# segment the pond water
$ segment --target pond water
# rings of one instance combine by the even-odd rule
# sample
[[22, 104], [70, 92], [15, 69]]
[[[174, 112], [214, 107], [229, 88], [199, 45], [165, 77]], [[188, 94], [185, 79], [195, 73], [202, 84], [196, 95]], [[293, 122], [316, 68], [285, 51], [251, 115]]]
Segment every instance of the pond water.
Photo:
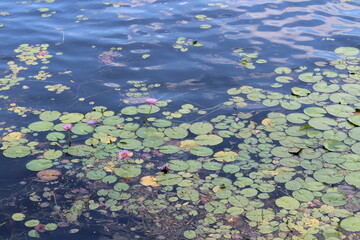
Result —
[[97, 0], [39, 0], [19, 1], [1, 0], [0, 5], [0, 32], [1, 40], [0, 63], [0, 165], [0, 239], [115, 239], [119, 240], [142, 239], [249, 239], [254, 240], [277, 239], [360, 239], [360, 42], [360, 2], [356, 0], [313, 1], [281, 0], [236, 1], [136, 0], [113, 1]]

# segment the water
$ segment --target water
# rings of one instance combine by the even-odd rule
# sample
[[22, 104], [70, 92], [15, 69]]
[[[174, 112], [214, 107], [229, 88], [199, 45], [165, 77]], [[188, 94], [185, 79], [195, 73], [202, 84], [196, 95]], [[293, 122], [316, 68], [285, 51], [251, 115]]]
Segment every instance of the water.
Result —
[[[287, 67], [294, 70], [302, 66], [310, 71], [321, 66], [323, 70], [335, 70], [327, 62], [340, 58], [333, 51], [339, 47], [360, 48], [359, 39], [360, 1], [350, 1], [261, 1], [174, 1], [138, 0], [118, 2], [114, 1], [47, 1], [43, 0], [17, 1], [2, 0], [0, 4], [0, 33], [1, 39], [0, 66], [1, 89], [0, 128], [3, 137], [12, 132], [24, 131], [27, 136], [22, 144], [37, 143], [31, 148], [32, 154], [19, 158], [7, 158], [1, 154], [0, 183], [0, 239], [25, 239], [34, 226], [26, 227], [24, 221], [39, 218], [41, 223], [66, 222], [64, 218], [76, 199], [83, 199], [85, 195], [90, 195], [84, 202], [97, 198], [97, 191], [103, 187], [85, 179], [79, 180], [75, 173], [64, 173], [72, 169], [88, 171], [98, 163], [78, 164], [93, 156], [75, 157], [64, 155], [55, 159], [65, 177], [55, 183], [37, 181], [36, 172], [27, 170], [26, 163], [40, 157], [49, 149], [67, 149], [67, 136], [57, 144], [49, 145], [46, 137], [48, 132], [28, 133], [24, 129], [31, 123], [39, 120], [38, 113], [46, 111], [58, 111], [62, 113], [88, 113], [96, 106], [103, 106], [117, 114], [126, 107], [143, 104], [148, 96], [166, 101], [168, 106], [155, 115], [158, 119], [169, 117], [175, 126], [185, 122], [192, 124], [198, 121], [209, 121], [219, 115], [234, 116], [232, 121], [255, 121], [259, 126], [271, 111], [287, 113], [280, 105], [269, 107], [262, 105], [261, 101], [222, 105], [232, 97], [227, 94], [228, 89], [249, 85], [261, 89], [291, 95], [291, 87], [309, 88], [311, 84], [297, 80], [288, 84], [273, 80], [279, 75], [273, 71], [278, 67]], [[190, 209], [184, 216], [174, 216], [178, 223], [166, 225], [170, 221], [177, 222], [169, 216], [175, 211], [181, 212], [178, 205], [159, 213], [153, 213], [154, 222], [146, 218], [147, 213], [144, 209], [108, 212], [108, 206], [101, 212], [87, 210], [79, 214], [79, 219], [53, 231], [40, 232], [40, 239], [109, 239], [112, 235], [116, 239], [160, 239], [165, 236], [169, 239], [186, 239], [185, 231], [193, 231], [199, 224]], [[301, 229], [293, 227], [288, 235], [277, 235], [278, 230], [263, 230], [260, 225], [249, 226], [245, 214], [250, 208], [243, 213], [236, 214], [233, 229], [249, 229], [250, 234], [232, 232], [231, 239], [269, 239], [274, 236], [283, 239], [294, 239], [301, 234]], [[133, 178], [120, 178], [136, 189], [142, 176], [155, 174], [161, 164], [171, 159], [208, 161], [209, 156], [195, 156], [187, 151], [164, 156], [158, 152], [158, 147], [168, 141], [173, 145], [180, 145], [181, 138], [171, 138], [155, 147], [150, 153], [158, 158], [155, 167], [147, 166], [147, 172]], [[45, 187], [60, 189], [60, 195], [69, 196], [58, 200], [62, 210], [36, 206], [45, 200], [53, 207], [52, 196], [45, 195], [41, 201], [29, 200], [27, 196], [33, 192], [42, 195]], [[152, 190], [161, 207], [168, 204], [164, 199], [178, 196], [175, 189], [158, 190], [147, 187], [136, 190], [147, 196]], [[213, 148], [214, 152], [236, 148], [236, 144], [245, 142], [248, 146], [257, 146], [254, 135], [252, 140], [237, 139], [229, 136], [229, 141]], [[337, 239], [342, 234], [316, 232], [327, 220], [325, 215], [319, 225], [309, 223], [313, 229], [308, 232], [320, 239]], [[241, 172], [246, 176], [250, 174], [252, 165], [255, 169], [264, 169], [271, 161], [258, 164], [265, 157], [250, 151], [257, 163], [248, 162], [250, 167], [242, 167]], [[28, 65], [13, 51], [26, 43], [24, 52], [34, 51], [36, 65]], [[229, 234], [211, 238], [211, 231], [206, 234], [198, 230], [195, 239], [229, 239]], [[124, 123], [133, 121], [141, 124], [148, 108], [136, 118], [125, 119], [134, 116], [124, 114]], [[359, 215], [358, 209], [348, 207], [350, 214], [334, 214], [333, 218], [343, 218]], [[270, 194], [273, 200], [284, 195], [284, 185], [278, 184], [278, 189]], [[108, 156], [95, 158], [108, 161], [119, 150], [108, 146]], [[24, 213], [27, 218], [23, 221], [12, 221], [11, 215], [18, 212]], [[359, 234], [342, 229], [344, 239], [355, 239]], [[90, 136], [78, 134], [77, 138], [73, 139], [74, 145], [83, 143]], [[124, 208], [134, 205], [142, 195], [133, 194], [131, 199]], [[234, 174], [216, 172], [221, 176], [236, 181]], [[344, 142], [353, 147], [359, 139], [355, 137]], [[316, 168], [304, 167], [304, 171], [311, 177]], [[191, 104], [195, 109], [185, 110], [177, 111], [185, 104]], [[10, 61], [27, 69], [12, 70]], [[202, 168], [198, 173], [205, 178], [211, 171]], [[201, 193], [201, 205], [205, 205], [210, 198]], [[134, 85], [133, 81], [142, 81], [146, 90]], [[209, 218], [200, 208], [198, 218]], [[186, 205], [194, 199], [183, 198], [181, 204]], [[296, 79], [300, 73], [293, 71], [288, 75]], [[37, 207], [51, 218], [47, 218], [38, 213]], [[139, 154], [146, 164], [151, 164], [150, 160]], [[3, 139], [3, 150], [8, 149], [7, 141]], [[37, 44], [42, 45], [43, 50], [33, 50]], [[293, 112], [300, 112], [308, 106], [304, 105]], [[252, 114], [249, 119], [237, 113]], [[197, 110], [207, 110], [206, 114], [197, 114]], [[86, 193], [76, 193], [81, 188], [87, 189]], [[70, 164], [60, 161], [78, 159]], [[15, 84], [7, 82], [9, 74]], [[191, 133], [187, 138], [195, 138], [197, 134]], [[354, 188], [351, 193], [355, 195], [359, 188]], [[39, 75], [39, 71], [45, 71], [48, 75]], [[132, 92], [146, 94], [133, 96]], [[323, 217], [309, 214], [315, 219]], [[279, 89], [274, 83], [283, 84]], [[287, 218], [279, 214], [276, 218]], [[118, 142], [123, 137], [116, 136]], [[216, 128], [212, 133], [219, 134]], [[354, 109], [360, 107], [354, 103]], [[318, 62], [325, 62], [324, 67]], [[212, 228], [210, 223], [206, 227]]]

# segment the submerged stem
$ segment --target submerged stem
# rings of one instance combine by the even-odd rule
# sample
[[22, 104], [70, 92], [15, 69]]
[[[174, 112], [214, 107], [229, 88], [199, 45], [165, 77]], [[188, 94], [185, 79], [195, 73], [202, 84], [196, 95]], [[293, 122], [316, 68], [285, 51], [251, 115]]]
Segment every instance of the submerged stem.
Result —
[[147, 124], [147, 120], [151, 113], [152, 109], [152, 105], [150, 105], [150, 109], [149, 112], [144, 119], [143, 122], [146, 126], [150, 126]]

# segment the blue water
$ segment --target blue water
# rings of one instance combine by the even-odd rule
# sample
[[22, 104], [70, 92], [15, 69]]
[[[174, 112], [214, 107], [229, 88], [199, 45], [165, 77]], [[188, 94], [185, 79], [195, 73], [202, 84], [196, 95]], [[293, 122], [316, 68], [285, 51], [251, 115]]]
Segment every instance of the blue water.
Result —
[[[133, 0], [116, 1], [86, 0], [58, 0], [49, 3], [41, 0], [23, 1], [1, 0], [0, 8], [0, 18], [0, 73], [0, 78], [4, 76], [8, 69], [7, 62], [15, 59], [16, 54], [13, 50], [22, 44], [49, 44], [48, 50], [52, 57], [46, 71], [53, 75], [43, 82], [29, 77], [36, 74], [37, 70], [29, 70], [21, 84], [0, 92], [9, 98], [0, 100], [0, 127], [27, 124], [29, 120], [7, 110], [12, 103], [28, 108], [76, 112], [89, 111], [93, 105], [104, 106], [111, 110], [117, 111], [126, 105], [121, 101], [126, 97], [122, 91], [117, 90], [114, 84], [123, 90], [131, 87], [130, 80], [145, 81], [149, 84], [161, 83], [161, 87], [154, 89], [151, 93], [153, 97], [175, 100], [174, 106], [189, 103], [205, 108], [214, 106], [227, 99], [226, 90], [230, 88], [250, 84], [255, 86], [269, 87], [274, 77], [273, 68], [280, 66], [294, 68], [300, 66], [314, 67], [313, 62], [334, 59], [333, 49], [343, 46], [360, 47], [359, 37], [360, 31], [360, 2], [356, 0], [352, 1], [332, 1], [324, 0], [302, 1], [292, 0], [262, 1], [234, 0], [227, 1]], [[0, 197], [5, 198], [12, 192], [14, 184], [33, 175], [24, 167], [25, 163], [17, 160], [0, 159]], [[240, 58], [232, 52], [240, 47], [249, 53], [259, 53], [259, 59], [268, 60], [265, 65], [256, 64], [256, 69], [251, 70], [239, 65]], [[192, 42], [197, 41], [204, 46], [198, 47], [190, 45], [187, 52], [182, 52], [173, 47], [179, 37], [184, 37]], [[71, 88], [59, 94], [45, 90], [45, 85], [61, 84]], [[100, 55], [120, 46], [121, 50], [107, 63]], [[87, 232], [77, 239], [91, 239], [91, 233]], [[1, 231], [8, 239], [11, 235], [11, 229]], [[205, 15], [209, 19], [201, 21], [194, 16]], [[203, 29], [199, 27], [203, 24], [211, 24], [211, 28]], [[208, 3], [220, 3], [227, 6], [209, 6]], [[49, 8], [47, 12], [39, 12], [40, 8]], [[150, 58], [142, 59], [143, 54], [149, 54]], [[49, 13], [50, 16], [42, 17], [42, 13]], [[119, 3], [118, 8], [110, 3]], [[47, 239], [61, 239], [52, 236]], [[21, 237], [12, 239], [26, 239]]]

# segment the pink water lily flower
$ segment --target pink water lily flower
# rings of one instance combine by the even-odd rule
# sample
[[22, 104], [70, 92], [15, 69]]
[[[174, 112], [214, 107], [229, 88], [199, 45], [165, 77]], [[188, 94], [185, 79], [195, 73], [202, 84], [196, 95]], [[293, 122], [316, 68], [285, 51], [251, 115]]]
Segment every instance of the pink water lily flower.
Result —
[[157, 104], [156, 103], [158, 100], [154, 98], [149, 98], [145, 100], [147, 101], [146, 102], [150, 104], [151, 105]]
[[162, 164], [161, 171], [162, 172], [166, 174], [169, 170], [169, 163], [165, 163], [163, 166]]
[[121, 159], [126, 159], [132, 156], [132, 152], [131, 152], [127, 150], [125, 150], [121, 151], [118, 155], [118, 157]]
[[73, 125], [71, 124], [65, 124], [63, 127], [64, 130], [68, 131], [72, 129], [73, 127]]

